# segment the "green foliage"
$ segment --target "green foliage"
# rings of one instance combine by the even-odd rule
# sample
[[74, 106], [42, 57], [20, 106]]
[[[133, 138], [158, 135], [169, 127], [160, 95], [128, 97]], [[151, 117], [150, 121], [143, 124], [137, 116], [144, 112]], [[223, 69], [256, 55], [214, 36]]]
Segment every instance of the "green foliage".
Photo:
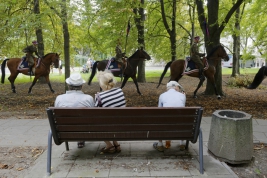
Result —
[[247, 75], [243, 75], [241, 76], [242, 75], [235, 77], [231, 77], [229, 80], [227, 85], [233, 87], [237, 87], [242, 88], [240, 87], [245, 87], [249, 86], [252, 82], [253, 79], [249, 76]]

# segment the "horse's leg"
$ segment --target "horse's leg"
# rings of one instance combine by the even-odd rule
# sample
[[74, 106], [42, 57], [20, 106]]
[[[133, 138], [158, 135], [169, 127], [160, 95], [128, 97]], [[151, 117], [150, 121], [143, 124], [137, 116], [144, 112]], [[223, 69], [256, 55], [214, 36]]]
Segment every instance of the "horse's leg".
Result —
[[11, 74], [8, 78], [9, 82], [10, 80], [11, 85], [11, 89], [13, 93], [16, 93], [16, 89], [14, 84], [15, 80], [17, 77], [19, 73], [17, 72], [13, 74], [11, 72]]
[[39, 77], [38, 78], [35, 76], [31, 86], [30, 87], [28, 91], [29, 95], [31, 93], [32, 89], [32, 88], [35, 84], [37, 80]]
[[129, 78], [129, 76], [125, 75], [123, 79], [122, 86], [121, 84], [121, 89], [124, 87], [127, 82]]
[[[132, 78], [137, 89], [138, 94], [141, 95], [142, 95], [142, 94], [139, 89], [138, 83], [136, 77], [137, 76], [132, 76], [134, 77], [130, 77]], [[127, 80], [128, 80], [128, 79], [127, 78]]]
[[196, 94], [198, 90], [202, 85], [205, 80], [205, 78], [201, 78], [203, 79], [200, 79], [199, 83], [195, 91], [194, 92], [193, 98], [197, 98], [197, 95]]
[[54, 93], [55, 92], [52, 88], [49, 77], [49, 75], [45, 76], [46, 81], [49, 87], [51, 92]]

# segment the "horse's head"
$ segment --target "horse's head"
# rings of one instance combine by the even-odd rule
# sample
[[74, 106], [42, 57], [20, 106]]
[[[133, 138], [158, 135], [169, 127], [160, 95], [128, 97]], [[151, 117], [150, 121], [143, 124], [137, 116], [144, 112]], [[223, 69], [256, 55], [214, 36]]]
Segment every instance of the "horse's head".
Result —
[[226, 61], [230, 60], [229, 59], [229, 57], [223, 45], [222, 44], [218, 44], [220, 45], [215, 46], [207, 56], [207, 59], [210, 60], [210, 59], [215, 60], [224, 59]]
[[144, 59], [149, 60], [151, 59], [151, 58], [149, 54], [142, 48], [140, 49], [139, 49], [131, 56], [137, 56], [135, 57], [141, 59], [146, 60]]
[[51, 53], [53, 54], [52, 59], [52, 63], [56, 69], [57, 67], [58, 69], [59, 65], [60, 55], [57, 53]]
[[220, 57], [224, 59], [224, 61], [229, 61], [229, 57], [223, 45], [221, 43], [219, 46], [219, 50], [220, 50], [218, 54], [219, 54]]

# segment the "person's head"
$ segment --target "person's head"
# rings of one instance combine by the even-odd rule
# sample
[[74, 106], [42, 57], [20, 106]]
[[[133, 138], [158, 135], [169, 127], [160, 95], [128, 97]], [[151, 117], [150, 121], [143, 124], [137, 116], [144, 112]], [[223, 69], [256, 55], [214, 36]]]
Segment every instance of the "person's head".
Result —
[[31, 42], [33, 43], [32, 44], [35, 46], [39, 45], [37, 44], [39, 43], [35, 40]]
[[66, 83], [68, 84], [69, 90], [81, 90], [82, 88], [82, 86], [85, 82], [82, 78], [80, 74], [78, 73], [73, 73], [75, 74], [71, 74], [69, 78], [66, 79]]
[[97, 75], [97, 76], [99, 83], [100, 86], [104, 91], [109, 90], [115, 87], [116, 83], [115, 77], [114, 76], [110, 71], [106, 70], [104, 71], [99, 71]]
[[121, 46], [119, 45], [117, 45], [115, 49], [115, 50], [117, 53], [122, 51]]
[[171, 89], [175, 89], [176, 91], [183, 92], [184, 91], [183, 88], [178, 82], [174, 81], [171, 81], [167, 83], [167, 90]]
[[195, 37], [194, 38], [194, 42], [197, 43], [199, 42], [200, 38], [201, 37], [197, 36]]

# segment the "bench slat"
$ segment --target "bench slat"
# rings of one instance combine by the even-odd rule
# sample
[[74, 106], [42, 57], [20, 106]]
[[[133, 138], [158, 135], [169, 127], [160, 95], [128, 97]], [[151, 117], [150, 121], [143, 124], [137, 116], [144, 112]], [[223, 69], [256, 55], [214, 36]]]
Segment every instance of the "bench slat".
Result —
[[89, 140], [99, 141], [108, 140], [130, 140], [128, 141], [137, 140], [156, 140], [164, 138], [174, 140], [180, 140], [182, 139], [187, 140], [192, 138], [193, 133], [189, 130], [190, 131], [185, 131], [181, 132], [177, 131], [167, 132], [159, 131], [161, 132], [154, 131], [150, 131], [130, 132], [96, 132], [98, 133], [90, 132], [91, 133], [86, 132], [82, 133], [82, 132], [77, 133], [75, 132], [62, 132], [58, 135], [62, 141], [66, 140], [75, 141], [83, 140], [83, 139], [88, 141]]
[[151, 124], [147, 125], [135, 124], [128, 124], [122, 125], [124, 124], [108, 125], [105, 124], [101, 125], [59, 125], [57, 126], [57, 130], [58, 132], [71, 131], [75, 131], [86, 132], [92, 131], [90, 132], [102, 130], [109, 131], [115, 131], [113, 132], [120, 131], [147, 131], [149, 126], [149, 130], [152, 131], [163, 131], [167, 130], [171, 131], [184, 130], [192, 130], [197, 126], [187, 123], [178, 123], [176, 124], [170, 124], [172, 125], [164, 124]]
[[[151, 116], [151, 112], [155, 115], [165, 115], [166, 112], [166, 116], [173, 115], [197, 115], [197, 110], [200, 109], [196, 107], [166, 108], [163, 109], [159, 107], [149, 107], [144, 108], [138, 107], [126, 107], [124, 108], [94, 108], [93, 110], [86, 108], [79, 108], [79, 112], [77, 114], [77, 108], [58, 108], [54, 111], [56, 116], [66, 116], [73, 117], [90, 115], [93, 116], [103, 115], [103, 111], [107, 116], [116, 116], [116, 114], [121, 116], [124, 115], [129, 116], [129, 112], [134, 112], [135, 110], [139, 110], [134, 115], [138, 117], [139, 116]], [[52, 108], [49, 109], [53, 109], [53, 106]]]
[[178, 116], [177, 115], [169, 116], [154, 116], [146, 117], [142, 116], [142, 117], [131, 116], [127, 115], [129, 116], [114, 116], [114, 118], [107, 117], [101, 116], [97, 117], [97, 116], [94, 117], [90, 116], [90, 118], [86, 117], [59, 117], [55, 116], [55, 120], [57, 125], [62, 125], [60, 124], [68, 125], [66, 124], [74, 125], [95, 124], [99, 124], [103, 123], [108, 124], [130, 124], [128, 123], [135, 124], [152, 124], [150, 123], [157, 124], [162, 124], [167, 123], [165, 124], [172, 123], [193, 123], [196, 119], [197, 121], [197, 116], [186, 116], [182, 115]]

